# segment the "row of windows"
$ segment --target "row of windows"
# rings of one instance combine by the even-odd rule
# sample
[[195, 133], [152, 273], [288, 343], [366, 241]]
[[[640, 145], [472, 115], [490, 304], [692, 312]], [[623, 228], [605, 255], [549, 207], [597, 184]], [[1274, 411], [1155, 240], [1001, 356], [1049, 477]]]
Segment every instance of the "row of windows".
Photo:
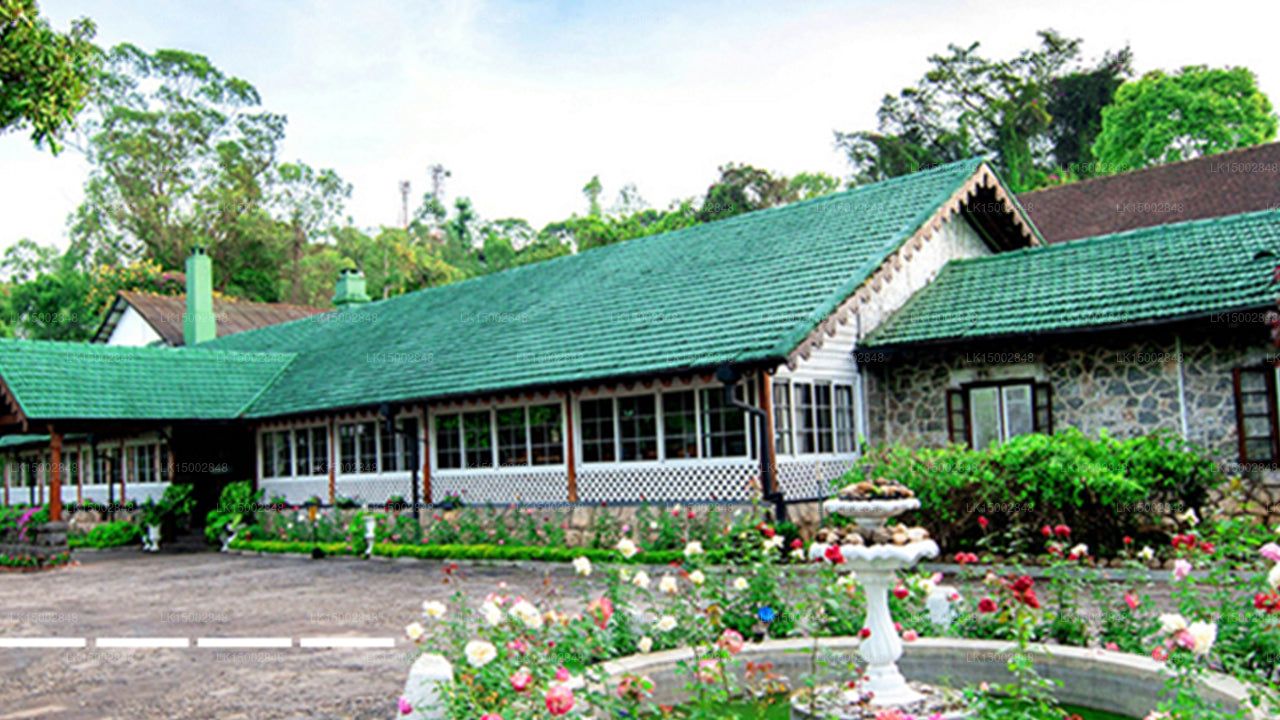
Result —
[[583, 462], [629, 462], [703, 458], [743, 457], [749, 453], [746, 412], [727, 404], [722, 388], [699, 389], [580, 401]]
[[437, 415], [435, 419], [436, 468], [443, 469], [543, 466], [565, 464], [562, 410], [560, 404], [550, 404]]
[[[104, 484], [109, 482], [118, 483], [121, 475], [120, 448], [102, 446], [92, 453], [88, 450], [72, 449], [64, 450], [61, 457], [62, 469], [62, 482], [69, 485], [89, 483]], [[139, 444], [125, 447], [125, 482], [129, 484], [143, 484], [169, 481], [170, 457], [166, 443]], [[11, 483], [19, 488], [38, 485], [42, 466], [51, 462], [51, 456], [46, 454], [40, 457], [26, 457], [11, 466]], [[93, 466], [91, 474], [86, 464], [93, 457]]]
[[854, 388], [849, 384], [793, 382], [783, 380], [773, 384], [773, 398], [775, 450], [778, 454], [813, 454], [850, 453], [855, 451]]
[[[338, 473], [343, 474], [372, 474], [408, 471], [412, 467], [416, 440], [419, 436], [417, 418], [405, 418], [395, 421], [399, 432], [389, 432], [384, 421], [374, 421], [337, 425]], [[327, 426], [263, 432], [261, 436], [263, 478], [328, 475], [330, 450]]]

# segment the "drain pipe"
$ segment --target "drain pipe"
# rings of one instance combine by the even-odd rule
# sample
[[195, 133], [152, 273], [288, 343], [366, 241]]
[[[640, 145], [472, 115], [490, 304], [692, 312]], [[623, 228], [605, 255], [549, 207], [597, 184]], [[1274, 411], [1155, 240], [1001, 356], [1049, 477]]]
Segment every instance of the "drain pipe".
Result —
[[766, 444], [772, 440], [768, 436], [768, 414], [762, 409], [739, 400], [736, 394], [737, 384], [741, 378], [738, 372], [729, 364], [724, 364], [717, 368], [716, 377], [723, 385], [725, 401], [728, 405], [745, 411], [759, 420], [760, 430], [759, 434], [760, 474], [762, 494], [764, 501], [774, 504], [774, 517], [776, 522], [786, 522], [788, 518], [787, 508], [783, 494], [776, 486]]

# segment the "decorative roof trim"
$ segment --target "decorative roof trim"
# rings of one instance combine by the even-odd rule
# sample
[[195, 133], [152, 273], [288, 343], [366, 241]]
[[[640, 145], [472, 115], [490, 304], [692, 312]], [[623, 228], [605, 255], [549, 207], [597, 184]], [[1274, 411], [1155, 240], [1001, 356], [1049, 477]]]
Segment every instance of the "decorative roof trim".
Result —
[[889, 254], [858, 288], [824, 319], [786, 356], [787, 368], [794, 371], [801, 360], [808, 360], [814, 351], [824, 345], [826, 337], [834, 337], [841, 326], [848, 324], [851, 315], [856, 315], [860, 306], [869, 305], [894, 276], [925, 244], [933, 239], [945, 223], [961, 213], [965, 205], [973, 199], [978, 190], [992, 190], [997, 200], [1010, 208], [1014, 226], [1026, 237], [1029, 247], [1043, 244], [1042, 239], [1014, 195], [1009, 192], [985, 161], [980, 165], [971, 178], [964, 183], [909, 237], [896, 250]]

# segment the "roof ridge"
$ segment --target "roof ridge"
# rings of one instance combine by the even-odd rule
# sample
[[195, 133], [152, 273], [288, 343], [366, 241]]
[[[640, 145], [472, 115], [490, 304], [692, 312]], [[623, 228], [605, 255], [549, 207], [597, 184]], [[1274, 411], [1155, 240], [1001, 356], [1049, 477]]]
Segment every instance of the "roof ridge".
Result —
[[[259, 301], [236, 297], [223, 295], [214, 298], [214, 302], [226, 302], [245, 305], [256, 305], [283, 308], [295, 308], [311, 310], [316, 310], [324, 312], [331, 309], [318, 306], [280, 302]], [[137, 290], [119, 290], [118, 294], [125, 295], [142, 296], [156, 298], [185, 298], [186, 293], [160, 293]]]

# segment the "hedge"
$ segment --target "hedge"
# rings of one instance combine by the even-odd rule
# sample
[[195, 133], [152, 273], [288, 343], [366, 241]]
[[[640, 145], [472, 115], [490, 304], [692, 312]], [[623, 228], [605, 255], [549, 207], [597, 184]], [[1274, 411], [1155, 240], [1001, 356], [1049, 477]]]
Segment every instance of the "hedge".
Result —
[[[629, 560], [624, 560], [617, 551], [602, 549], [526, 546], [469, 545], [410, 545], [379, 543], [374, 546], [373, 555], [395, 558], [404, 557], [439, 560], [496, 560], [519, 561], [568, 562], [582, 556], [599, 563], [624, 563], [654, 565], [671, 563], [684, 559], [680, 551], [656, 551], [640, 552]], [[292, 541], [246, 540], [237, 539], [229, 545], [233, 549], [260, 552], [310, 554], [317, 547], [327, 555], [357, 555], [346, 543], [315, 543]], [[719, 553], [709, 553], [708, 557], [713, 563], [724, 559]]]

